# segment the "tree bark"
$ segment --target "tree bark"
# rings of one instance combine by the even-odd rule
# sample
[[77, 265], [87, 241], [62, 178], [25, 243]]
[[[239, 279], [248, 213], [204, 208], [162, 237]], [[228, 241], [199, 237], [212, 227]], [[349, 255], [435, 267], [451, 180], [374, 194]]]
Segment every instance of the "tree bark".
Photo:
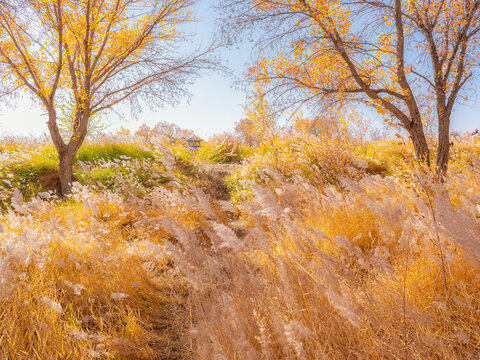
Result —
[[64, 146], [63, 151], [59, 151], [59, 175], [62, 195], [65, 195], [69, 193], [71, 188], [71, 184], [73, 180], [73, 171], [74, 159], [76, 154], [83, 143], [87, 133], [87, 128], [89, 117], [88, 113], [81, 111], [77, 112], [77, 113], [73, 128], [73, 133], [69, 143]]
[[415, 121], [413, 125], [407, 129], [413, 144], [417, 159], [420, 163], [430, 167], [431, 164], [430, 159], [430, 152], [426, 138], [421, 121]]
[[49, 115], [48, 126], [53, 142], [59, 155], [59, 173], [60, 187], [62, 195], [65, 195], [69, 193], [71, 188], [71, 184], [73, 180], [73, 168], [75, 156], [83, 142], [86, 136], [89, 117], [89, 113], [79, 111], [76, 115], [76, 119], [74, 123], [74, 129], [72, 137], [67, 145], [62, 138], [58, 129], [56, 112], [52, 104], [48, 103], [48, 111]]
[[436, 172], [439, 179], [446, 174], [448, 166], [450, 145], [450, 136], [449, 132], [450, 122], [449, 116], [445, 116], [439, 119], [438, 140], [437, 158], [436, 167]]
[[71, 149], [66, 148], [63, 152], [59, 153], [59, 175], [61, 191], [62, 195], [67, 195], [70, 191], [71, 185], [73, 178], [73, 169], [75, 153], [70, 150]]

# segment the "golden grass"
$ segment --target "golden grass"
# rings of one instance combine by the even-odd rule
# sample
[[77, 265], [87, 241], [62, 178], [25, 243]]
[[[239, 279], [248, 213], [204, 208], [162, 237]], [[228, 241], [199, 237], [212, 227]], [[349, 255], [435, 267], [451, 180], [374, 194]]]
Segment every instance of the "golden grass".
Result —
[[[90, 181], [75, 185], [71, 196], [65, 199], [35, 197], [22, 201], [8, 193], [10, 202], [0, 217], [0, 359], [270, 359], [477, 359], [480, 355], [480, 224], [480, 170], [473, 155], [478, 153], [478, 144], [473, 142], [460, 144], [446, 185], [431, 184], [426, 176], [413, 173], [406, 164], [398, 165], [400, 150], [369, 144], [366, 151], [355, 150], [353, 144], [336, 144], [335, 139], [303, 139], [286, 137], [264, 145], [237, 169], [230, 183], [235, 190], [234, 207], [215, 194], [211, 182], [192, 154], [181, 152], [197, 177], [192, 181], [178, 169], [179, 160], [161, 144], [150, 145], [152, 154], [163, 154], [144, 163], [134, 159], [107, 163], [117, 177], [113, 189]], [[170, 183], [146, 183], [138, 173], [148, 172], [150, 177], [168, 175]], [[387, 162], [389, 177], [376, 176], [377, 170]], [[95, 164], [84, 171], [95, 171]]]
[[[181, 323], [186, 320], [183, 307], [184, 285], [175, 277], [161, 275], [168, 267], [165, 260], [152, 258], [149, 267], [145, 267], [145, 260], [142, 256], [128, 252], [128, 239], [124, 238], [121, 231], [109, 231], [118, 229], [120, 219], [114, 216], [116, 207], [109, 207], [110, 216], [106, 217], [101, 208], [95, 218], [85, 206], [74, 205], [61, 207], [50, 207], [44, 212], [36, 212], [33, 224], [24, 224], [21, 231], [42, 233], [37, 241], [48, 235], [42, 266], [34, 262], [22, 265], [14, 264], [21, 276], [15, 281], [15, 289], [2, 304], [0, 328], [1, 338], [0, 357], [11, 359], [23, 356], [42, 359], [70, 358], [75, 359], [89, 359], [93, 357], [131, 359], [183, 358], [184, 350], [180, 341], [185, 325]], [[6, 225], [9, 237], [17, 231], [8, 221]], [[55, 223], [55, 229], [47, 229]], [[175, 338], [175, 346], [170, 345]]]

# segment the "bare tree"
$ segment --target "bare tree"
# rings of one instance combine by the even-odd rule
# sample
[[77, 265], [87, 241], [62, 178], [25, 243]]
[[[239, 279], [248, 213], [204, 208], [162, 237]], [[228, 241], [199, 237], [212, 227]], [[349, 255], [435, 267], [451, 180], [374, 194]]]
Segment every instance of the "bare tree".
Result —
[[[179, 27], [191, 19], [190, 8], [194, 0], [9, 0], [10, 7], [0, 7], [0, 73], [6, 83], [15, 84], [34, 95], [48, 112], [48, 128], [59, 155], [59, 167], [61, 190], [63, 194], [68, 193], [72, 179], [74, 159], [86, 136], [89, 119], [94, 115], [110, 109], [126, 101], [135, 109], [143, 103], [160, 106], [166, 102], [173, 102], [186, 92], [184, 87], [198, 71], [211, 65], [205, 56], [211, 48], [204, 51], [193, 50], [191, 55], [179, 55], [178, 45], [182, 37]], [[71, 116], [73, 120], [73, 133], [70, 139], [64, 140], [59, 132], [56, 99], [58, 94], [75, 98]]]
[[[224, 0], [226, 8], [231, 9], [229, 21], [237, 33], [252, 26], [257, 30], [260, 26], [266, 31], [257, 43], [265, 52], [251, 70], [253, 79], [268, 84], [268, 91], [282, 97], [293, 92], [301, 92], [304, 99], [319, 101], [326, 106], [354, 101], [374, 107], [382, 114], [388, 113], [407, 131], [413, 143], [417, 157], [422, 162], [430, 166], [430, 151], [425, 134], [423, 121], [428, 117], [435, 117], [438, 126], [437, 173], [444, 174], [447, 169], [450, 143], [449, 138], [450, 118], [460, 92], [470, 77], [479, 60], [480, 0], [444, 1], [361, 0], [353, 1], [331, 0], [324, 1], [302, 0], [256, 0], [252, 1]], [[275, 56], [268, 56], [277, 47], [281, 48]]]

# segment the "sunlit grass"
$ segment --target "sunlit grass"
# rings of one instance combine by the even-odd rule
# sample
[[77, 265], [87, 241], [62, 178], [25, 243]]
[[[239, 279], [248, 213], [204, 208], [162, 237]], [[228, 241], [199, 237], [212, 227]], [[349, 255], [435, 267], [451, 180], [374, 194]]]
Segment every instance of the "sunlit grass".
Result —
[[77, 161], [92, 162], [100, 160], [109, 160], [120, 159], [123, 157], [127, 157], [133, 159], [145, 159], [154, 160], [154, 155], [152, 152], [134, 144], [118, 143], [87, 143], [80, 148], [76, 156]]
[[204, 142], [198, 151], [195, 152], [195, 157], [196, 159], [209, 161], [215, 163], [238, 163], [252, 155], [255, 152], [252, 148], [246, 145], [238, 143], [237, 139], [227, 136], [220, 136], [208, 142]]
[[445, 184], [434, 184], [428, 174], [415, 172], [415, 164], [403, 161], [412, 154], [410, 147], [395, 142], [349, 143], [342, 139], [316, 137], [306, 138], [286, 134], [246, 153], [238, 152], [237, 165], [224, 165], [225, 156], [209, 158], [220, 146], [215, 142], [204, 144], [205, 157], [178, 145], [163, 145], [152, 140], [150, 145], [105, 140], [87, 145], [75, 169], [76, 181], [68, 197], [43, 192], [39, 178], [58, 169], [55, 149], [47, 144], [32, 146], [9, 143], [2, 151], [17, 157], [5, 156], [0, 160], [3, 209], [0, 219], [0, 359], [267, 359], [466, 359], [479, 357], [480, 279], [479, 265], [480, 173], [478, 165], [479, 144], [469, 140], [458, 145], [452, 156], [449, 176]]

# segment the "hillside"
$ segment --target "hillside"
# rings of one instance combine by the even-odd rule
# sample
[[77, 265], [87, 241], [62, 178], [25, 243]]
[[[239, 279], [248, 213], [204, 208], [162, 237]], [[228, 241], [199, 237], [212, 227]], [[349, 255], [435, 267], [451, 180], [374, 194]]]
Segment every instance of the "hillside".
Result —
[[77, 156], [72, 193], [64, 197], [58, 196], [57, 159], [52, 145], [38, 141], [27, 143], [4, 140], [0, 153], [0, 359], [440, 359], [476, 359], [480, 357], [480, 142], [462, 138], [454, 144], [447, 182], [435, 183], [428, 174], [417, 169], [410, 146], [394, 141], [361, 142], [303, 134], [285, 134], [254, 149], [229, 140], [204, 144], [197, 153], [166, 142], [160, 137], [100, 136], [82, 146]]

